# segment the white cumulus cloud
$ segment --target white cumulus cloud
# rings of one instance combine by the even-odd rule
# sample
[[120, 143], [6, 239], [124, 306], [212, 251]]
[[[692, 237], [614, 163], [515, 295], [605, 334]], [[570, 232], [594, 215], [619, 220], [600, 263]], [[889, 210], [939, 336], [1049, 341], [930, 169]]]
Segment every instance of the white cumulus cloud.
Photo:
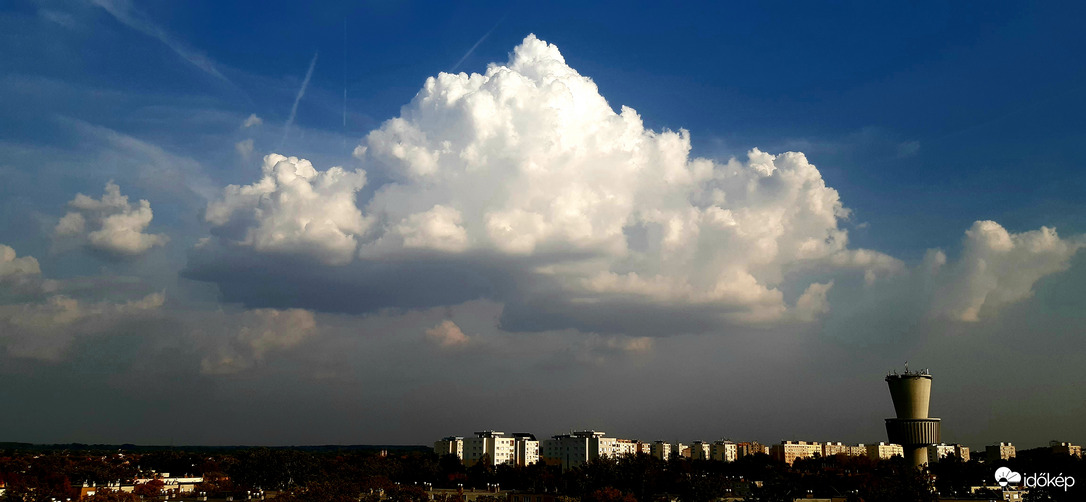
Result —
[[930, 255], [929, 261], [937, 278], [939, 289], [935, 297], [934, 311], [962, 321], [977, 321], [985, 313], [990, 313], [1001, 307], [1032, 296], [1034, 284], [1041, 278], [1067, 269], [1074, 254], [1083, 247], [1083, 243], [1061, 239], [1055, 229], [1046, 227], [1021, 233], [1011, 233], [995, 221], [978, 221], [965, 233], [962, 254], [958, 262], [945, 266], [946, 256], [940, 251]]
[[119, 186], [111, 181], [106, 184], [105, 192], [99, 200], [80, 193], [67, 204], [71, 210], [62, 217], [54, 229], [54, 237], [60, 239], [76, 239], [89, 248], [115, 256], [136, 256], [144, 253], [153, 247], [165, 245], [170, 239], [165, 235], [144, 233], [154, 217], [148, 200], [140, 200], [137, 205], [129, 204], [128, 197], [121, 194]]
[[362, 215], [355, 202], [355, 193], [366, 184], [366, 175], [361, 171], [350, 172], [336, 166], [320, 173], [306, 160], [271, 153], [263, 159], [263, 179], [248, 186], [229, 185], [219, 199], [209, 203], [205, 217], [208, 222], [227, 231], [235, 230], [226, 237], [232, 244], [250, 247], [256, 251], [308, 255], [325, 263], [342, 264], [351, 261], [355, 255], [359, 237], [372, 224]]
[[[723, 323], [759, 324], [786, 321], [813, 321], [829, 312], [833, 277], [861, 273], [866, 286], [913, 273], [902, 261], [877, 251], [852, 248], [842, 224], [851, 214], [804, 153], [750, 150], [744, 159], [714, 160], [692, 156], [689, 132], [645, 129], [641, 117], [630, 107], [612, 108], [592, 80], [569, 66], [557, 47], [530, 35], [514, 50], [506, 64], [490, 64], [484, 74], [442, 73], [429, 79], [401, 113], [364, 137], [353, 156], [386, 183], [362, 193], [366, 173], [333, 168], [320, 173], [305, 160], [273, 154], [265, 158], [263, 179], [246, 187], [230, 186], [206, 211], [222, 246], [198, 255], [201, 275], [211, 281], [247, 281], [230, 263], [247, 263], [277, 269], [267, 256], [316, 259], [326, 267], [282, 279], [283, 284], [321, 292], [325, 281], [338, 291], [358, 293], [356, 304], [330, 297], [326, 307], [309, 294], [305, 308], [363, 312], [390, 306], [430, 306], [487, 297], [503, 303], [502, 327], [519, 331], [573, 328], [599, 333], [660, 334], [716, 329]], [[982, 305], [996, 305], [1024, 298], [1036, 278], [1065, 266], [1070, 247], [1046, 250], [1046, 232], [1007, 237], [1018, 251], [1002, 254], [980, 226], [971, 230], [965, 263], [989, 262], [987, 272], [958, 273], [964, 290], [951, 285], [954, 317], [969, 318]], [[224, 290], [247, 296], [239, 300], [260, 307], [252, 287], [234, 284]], [[1044, 260], [1011, 272], [1017, 262], [1036, 258]]]

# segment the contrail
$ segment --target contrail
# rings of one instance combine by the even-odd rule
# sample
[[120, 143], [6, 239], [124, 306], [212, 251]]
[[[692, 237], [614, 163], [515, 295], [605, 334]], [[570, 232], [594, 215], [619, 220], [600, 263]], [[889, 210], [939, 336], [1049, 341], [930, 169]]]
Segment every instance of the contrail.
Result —
[[128, 0], [92, 0], [93, 3], [105, 10], [116, 19], [125, 25], [144, 34], [155, 38], [167, 46], [177, 54], [198, 68], [211, 75], [233, 85], [226, 77], [217, 70], [214, 63], [206, 56], [190, 48], [175, 38], [159, 26], [151, 21], [141, 12], [134, 8]]
[[299, 104], [305, 93], [313, 73], [319, 52], [316, 51], [311, 61], [304, 79], [294, 102], [288, 119], [285, 125], [283, 139], [280, 145], [281, 149], [284, 142], [285, 143], [290, 128], [294, 121]]
[[450, 70], [450, 72], [454, 72], [474, 51], [505, 19], [507, 17], [508, 13], [507, 13], [485, 34], [470, 48]]

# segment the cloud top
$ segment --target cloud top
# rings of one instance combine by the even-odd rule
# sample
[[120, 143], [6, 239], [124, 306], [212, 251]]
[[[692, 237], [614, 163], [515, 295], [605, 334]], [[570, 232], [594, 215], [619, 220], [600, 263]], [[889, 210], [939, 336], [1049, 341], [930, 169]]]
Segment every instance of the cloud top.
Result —
[[61, 239], [73, 238], [82, 241], [88, 248], [116, 257], [128, 257], [140, 255], [157, 246], [165, 245], [170, 239], [164, 234], [149, 234], [144, 232], [154, 218], [149, 201], [141, 199], [137, 205], [129, 204], [128, 197], [121, 194], [119, 186], [111, 181], [106, 184], [105, 192], [99, 200], [80, 193], [67, 204], [71, 210], [62, 217], [54, 229], [54, 237]]
[[263, 176], [258, 182], [244, 186], [231, 185], [225, 188], [220, 198], [208, 204], [205, 219], [217, 228], [219, 235], [231, 244], [250, 248], [258, 252], [293, 254], [308, 256], [327, 264], [344, 264], [354, 259], [359, 237], [372, 223], [362, 215], [355, 202], [355, 193], [366, 184], [366, 174], [359, 170], [349, 172], [337, 166], [319, 173], [308, 160], [274, 154], [264, 157], [262, 168]]
[[[1020, 233], [1011, 233], [994, 221], [976, 221], [965, 234], [961, 259], [942, 272], [942, 287], [936, 298], [936, 307], [953, 319], [964, 321], [979, 321], [981, 314], [1032, 296], [1034, 284], [1043, 277], [1067, 269], [1074, 255], [1084, 244], [1061, 239], [1055, 229], [1047, 227]], [[947, 258], [939, 252], [929, 257], [935, 267], [941, 268]]]
[[32, 256], [17, 257], [16, 251], [11, 247], [6, 245], [0, 244], [0, 281], [9, 280], [18, 280], [30, 276], [37, 276], [41, 273], [38, 261]]
[[[714, 329], [725, 323], [814, 322], [829, 312], [833, 277], [859, 272], [866, 286], [907, 271], [903, 262], [879, 252], [848, 247], [848, 232], [840, 226], [851, 214], [804, 153], [749, 151], [744, 159], [714, 160], [692, 156], [689, 132], [646, 129], [636, 111], [623, 105], [616, 113], [591, 80], [568, 65], [557, 47], [529, 34], [504, 64], [490, 64], [484, 74], [442, 73], [429, 79], [401, 113], [367, 135], [353, 152], [365, 168], [390, 181], [361, 194], [367, 175], [334, 167], [321, 173], [306, 160], [274, 154], [265, 158], [262, 180], [244, 187], [230, 186], [206, 211], [222, 246], [202, 257], [203, 277], [220, 282], [227, 292], [247, 291], [240, 300], [259, 307], [252, 287], [225, 282], [247, 282], [243, 272], [216, 273], [214, 263], [263, 263], [270, 271], [286, 265], [267, 263], [268, 255], [314, 261], [340, 270], [316, 269], [311, 274], [293, 273], [287, 282], [311, 291], [329, 287], [361, 299], [347, 310], [368, 312], [381, 307], [416, 307], [470, 300], [482, 295], [504, 303], [502, 326], [516, 331], [573, 328], [603, 333], [660, 334]], [[971, 229], [967, 262], [996, 261], [1003, 266], [1042, 256], [1046, 261], [994, 287], [986, 274], [959, 273], [969, 285], [955, 297], [972, 298], [954, 310], [956, 318], [970, 318], [978, 297], [989, 304], [1019, 300], [1036, 278], [1066, 266], [1069, 248], [1047, 249], [1045, 234], [1007, 238], [1017, 250], [1001, 259], [997, 237], [984, 224]], [[366, 305], [364, 299], [409, 297], [412, 303]], [[410, 279], [383, 284], [373, 278], [402, 276], [395, 271], [410, 271]], [[308, 308], [343, 310], [343, 301], [304, 305]], [[296, 306], [279, 297], [275, 306]], [[431, 296], [440, 287], [450, 292]]]

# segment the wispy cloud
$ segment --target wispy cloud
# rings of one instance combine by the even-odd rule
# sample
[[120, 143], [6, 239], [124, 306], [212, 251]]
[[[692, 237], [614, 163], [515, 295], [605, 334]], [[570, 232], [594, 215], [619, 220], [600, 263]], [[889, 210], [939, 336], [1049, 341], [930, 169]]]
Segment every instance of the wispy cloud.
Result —
[[313, 57], [310, 63], [304, 79], [292, 106], [289, 117], [284, 128], [283, 142], [285, 142], [290, 128], [294, 121], [299, 104], [305, 93], [313, 73], [319, 53], [315, 52]]
[[145, 14], [134, 8], [128, 0], [90, 0], [96, 5], [102, 8], [123, 24], [146, 35], [156, 38], [190, 63], [207, 73], [230, 84], [230, 80], [217, 70], [214, 63], [206, 56], [188, 47], [152, 21], [148, 19]]

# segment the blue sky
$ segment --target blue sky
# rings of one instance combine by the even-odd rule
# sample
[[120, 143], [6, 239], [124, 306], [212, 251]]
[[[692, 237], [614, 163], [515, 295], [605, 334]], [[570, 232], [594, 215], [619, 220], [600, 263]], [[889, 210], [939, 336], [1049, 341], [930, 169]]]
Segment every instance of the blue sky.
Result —
[[[12, 440], [222, 443], [418, 442], [488, 426], [548, 433], [588, 426], [646, 439], [688, 440], [723, 435], [773, 441], [798, 434], [858, 442], [882, 439], [881, 419], [890, 409], [879, 375], [907, 358], [929, 367], [937, 376], [933, 412], [962, 425], [952, 442], [1083, 440], [1065, 403], [1081, 393], [1082, 330], [1086, 175], [1078, 151], [1086, 134], [1080, 5], [1055, 3], [915, 4], [890, 8], [860, 2], [735, 4], [374, 2], [310, 5], [99, 1], [17, 2], [0, 6], [0, 246], [0, 325], [1, 395], [39, 408], [39, 421], [3, 423]], [[709, 416], [675, 422], [668, 413], [649, 411], [633, 420], [622, 404], [631, 398], [683, 407], [683, 399], [712, 401]], [[218, 428], [128, 381], [149, 381], [200, 406], [226, 406], [228, 418]], [[1027, 411], [1003, 406], [994, 367], [1011, 368], [1018, 395], [1053, 387]], [[114, 411], [56, 416], [65, 406], [40, 395], [103, 394]], [[254, 413], [284, 399], [305, 401], [321, 418], [295, 413], [254, 421]], [[803, 425], [764, 416], [794, 401], [815, 410]], [[523, 403], [520, 409], [480, 418], [471, 403], [491, 398]], [[170, 439], [154, 429], [151, 417], [186, 417]], [[828, 367], [848, 369], [799, 393], [793, 389]], [[810, 399], [841, 393], [869, 397], [870, 407], [854, 409], [842, 398]], [[739, 399], [765, 403], [745, 414], [726, 403]], [[672, 392], [709, 381], [710, 396]], [[422, 412], [436, 402], [449, 412], [436, 418]], [[376, 402], [383, 411], [354, 420]], [[583, 390], [614, 397], [594, 401]]]

